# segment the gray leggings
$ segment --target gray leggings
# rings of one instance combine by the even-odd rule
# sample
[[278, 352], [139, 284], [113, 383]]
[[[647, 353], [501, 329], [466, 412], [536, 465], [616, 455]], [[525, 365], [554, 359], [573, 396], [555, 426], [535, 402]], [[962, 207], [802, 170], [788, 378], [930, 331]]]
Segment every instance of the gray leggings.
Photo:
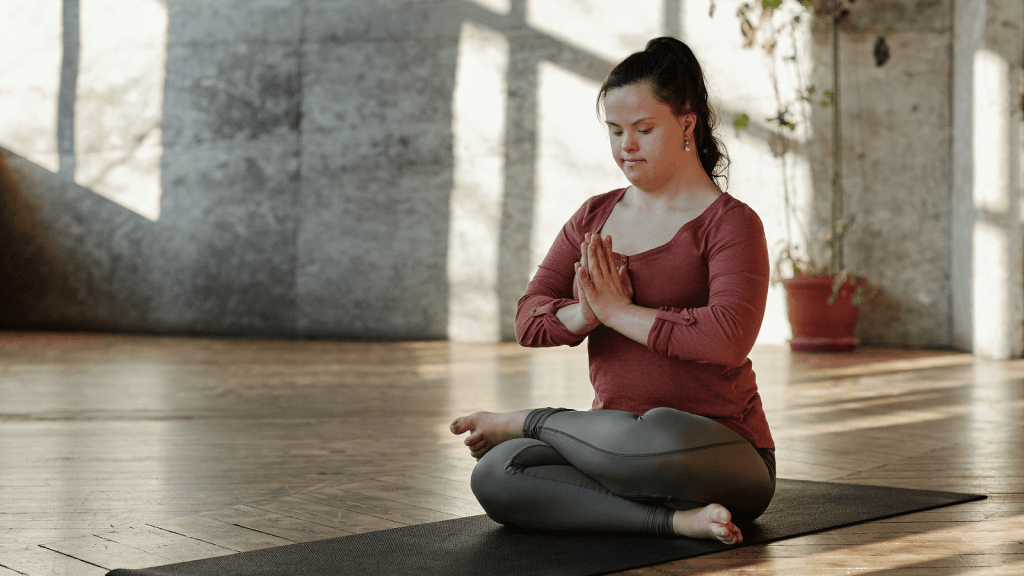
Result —
[[670, 408], [655, 408], [642, 415], [613, 410], [582, 412], [563, 409], [544, 408], [531, 411], [524, 425], [524, 437], [504, 442], [483, 455], [474, 469], [470, 486], [487, 515], [499, 523], [528, 529], [596, 531], [673, 535], [671, 520], [675, 509], [689, 509], [715, 503], [725, 506], [737, 521], [752, 521], [767, 508], [775, 489], [774, 450], [759, 450], [735, 432], [716, 421]]

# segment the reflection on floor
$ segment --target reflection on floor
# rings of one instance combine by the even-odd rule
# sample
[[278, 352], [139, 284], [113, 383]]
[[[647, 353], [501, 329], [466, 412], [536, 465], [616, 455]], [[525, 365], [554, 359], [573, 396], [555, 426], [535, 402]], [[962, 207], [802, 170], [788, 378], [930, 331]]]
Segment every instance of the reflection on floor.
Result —
[[[114, 567], [145, 567], [289, 543], [482, 513], [467, 487], [474, 460], [446, 427], [453, 416], [480, 409], [501, 410], [538, 406], [590, 407], [585, 348], [529, 350], [510, 344], [299, 342], [0, 332], [0, 575], [102, 574]], [[951, 352], [860, 349], [851, 354], [799, 355], [780, 347], [763, 347], [751, 354], [778, 447], [779, 476], [988, 494], [988, 500], [647, 568], [630, 573], [742, 572], [812, 574], [1024, 574], [1024, 361], [986, 361]]]

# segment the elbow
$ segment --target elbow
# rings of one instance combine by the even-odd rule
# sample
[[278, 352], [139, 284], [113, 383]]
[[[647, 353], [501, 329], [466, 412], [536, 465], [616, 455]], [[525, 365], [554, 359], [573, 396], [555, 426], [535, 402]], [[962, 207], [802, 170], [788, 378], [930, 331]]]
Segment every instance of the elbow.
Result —
[[526, 347], [530, 347], [530, 340], [527, 335], [527, 331], [526, 327], [521, 323], [517, 319], [515, 327], [515, 334], [517, 343], [522, 346]]
[[720, 360], [719, 364], [732, 368], [743, 365], [747, 361], [749, 354], [749, 348], [744, 351], [741, 351], [724, 355]]
[[719, 364], [731, 367], [736, 367], [744, 364], [747, 360], [759, 333], [761, 320], [760, 315], [756, 318], [724, 309], [719, 309], [717, 315], [719, 328], [715, 350], [717, 358], [715, 362]]
[[729, 334], [722, 334], [717, 345], [716, 344], [714, 354], [716, 357], [714, 363], [730, 367], [735, 367], [740, 366], [746, 362], [752, 349], [754, 340], [756, 339], [757, 333], [749, 334], [744, 331], [737, 331]]
[[524, 307], [522, 301], [520, 301], [516, 314], [514, 325], [516, 340], [519, 345], [526, 347], [531, 347], [531, 339], [530, 321], [529, 314], [524, 312]]
[[517, 343], [521, 346], [526, 347], [539, 347], [543, 346], [543, 338], [538, 319], [531, 317], [529, 313], [523, 311], [521, 307], [517, 313], [515, 323], [515, 334]]
[[535, 323], [526, 322], [522, 323], [516, 322], [516, 342], [521, 346], [535, 348], [553, 346], [548, 342], [543, 329]]

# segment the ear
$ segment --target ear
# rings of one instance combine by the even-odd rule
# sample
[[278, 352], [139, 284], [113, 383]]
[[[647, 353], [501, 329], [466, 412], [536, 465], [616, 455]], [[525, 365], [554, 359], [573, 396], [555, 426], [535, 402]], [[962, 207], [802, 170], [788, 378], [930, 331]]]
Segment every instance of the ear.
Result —
[[692, 139], [695, 129], [697, 121], [697, 117], [695, 113], [691, 112], [684, 112], [686, 113], [676, 117], [686, 137]]

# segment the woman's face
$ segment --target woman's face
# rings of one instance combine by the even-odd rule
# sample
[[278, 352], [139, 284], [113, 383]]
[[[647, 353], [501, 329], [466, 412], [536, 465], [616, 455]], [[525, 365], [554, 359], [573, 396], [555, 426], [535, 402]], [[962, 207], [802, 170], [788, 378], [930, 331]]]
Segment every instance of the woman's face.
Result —
[[684, 163], [684, 141], [692, 129], [694, 115], [675, 116], [670, 106], [655, 99], [647, 87], [641, 83], [609, 90], [604, 101], [606, 121], [608, 127], [612, 154], [616, 162], [627, 178], [633, 185], [645, 191], [657, 191], [682, 171]]

